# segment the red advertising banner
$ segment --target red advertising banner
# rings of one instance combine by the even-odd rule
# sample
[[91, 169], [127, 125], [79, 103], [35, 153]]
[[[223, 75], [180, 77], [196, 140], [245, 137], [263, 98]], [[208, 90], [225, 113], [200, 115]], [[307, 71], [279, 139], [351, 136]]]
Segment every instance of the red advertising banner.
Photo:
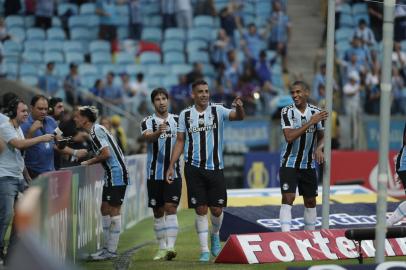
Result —
[[[359, 182], [362, 182], [362, 185], [374, 191], [377, 190], [378, 166], [378, 151], [332, 151], [331, 174], [331, 185]], [[388, 157], [389, 178], [388, 181], [388, 195], [394, 197], [403, 197], [405, 194], [403, 186], [394, 179], [394, 174], [395, 174], [393, 157], [394, 158], [398, 152], [391, 151]]]
[[[231, 235], [219, 255], [216, 259], [215, 263], [238, 263], [245, 264], [264, 263], [281, 262], [304, 261], [329, 260], [346, 259], [358, 257], [358, 248], [355, 242], [345, 237], [345, 230], [341, 229], [330, 229], [332, 230], [308, 231], [276, 232], [238, 235]], [[406, 255], [406, 238], [397, 238], [395, 239], [387, 239], [385, 245], [386, 256], [402, 256]], [[375, 249], [372, 240], [366, 240], [362, 242], [363, 257], [374, 257]]]

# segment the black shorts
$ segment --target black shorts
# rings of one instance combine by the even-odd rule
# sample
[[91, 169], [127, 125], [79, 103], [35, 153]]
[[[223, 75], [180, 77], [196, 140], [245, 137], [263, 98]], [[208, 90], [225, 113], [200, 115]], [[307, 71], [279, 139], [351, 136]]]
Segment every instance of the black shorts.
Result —
[[403, 185], [405, 192], [406, 194], [406, 171], [397, 171], [397, 173]]
[[123, 185], [121, 186], [104, 186], [103, 189], [102, 196], [102, 200], [103, 202], [107, 202], [112, 206], [121, 206], [124, 200], [127, 185]]
[[148, 206], [152, 208], [156, 208], [164, 206], [165, 203], [172, 203], [178, 205], [180, 201], [181, 196], [182, 180], [181, 178], [176, 178], [170, 185], [164, 180], [147, 180], [148, 198]]
[[300, 169], [284, 167], [281, 167], [279, 172], [281, 193], [296, 193], [296, 189], [298, 185], [299, 191], [299, 195], [306, 197], [316, 197], [318, 194], [318, 185], [316, 171], [315, 169]]
[[225, 180], [223, 174], [223, 170], [208, 170], [196, 167], [189, 164], [185, 164], [185, 176], [187, 185], [188, 197], [188, 202], [189, 208], [195, 208], [199, 206], [204, 205], [218, 207], [227, 207], [227, 196]]

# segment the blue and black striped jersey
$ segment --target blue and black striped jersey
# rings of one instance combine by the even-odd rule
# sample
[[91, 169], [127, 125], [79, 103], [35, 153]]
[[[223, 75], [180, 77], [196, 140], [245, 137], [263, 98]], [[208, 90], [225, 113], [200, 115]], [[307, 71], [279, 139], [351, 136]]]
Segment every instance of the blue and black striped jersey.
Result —
[[[281, 167], [299, 168], [302, 169], [315, 168], [314, 155], [315, 144], [317, 143], [317, 130], [324, 130], [324, 123], [322, 121], [308, 128], [304, 134], [291, 143], [284, 142], [281, 152], [280, 163]], [[293, 103], [283, 108], [281, 112], [281, 123], [282, 129], [290, 128], [291, 129], [298, 129], [307, 123], [311, 119], [312, 115], [321, 111], [318, 107], [308, 104], [303, 114], [299, 111]]]
[[405, 139], [406, 133], [406, 123], [405, 125], [403, 135], [403, 143], [402, 147], [399, 152], [397, 159], [396, 166], [396, 171], [406, 171], [406, 152], [405, 147], [406, 143]]
[[[141, 126], [141, 132], [142, 134], [148, 131], [155, 132], [158, 128], [161, 123], [166, 123], [167, 127], [166, 133], [161, 134], [159, 138], [152, 143], [148, 143], [147, 150], [147, 171], [149, 180], [164, 180], [168, 169], [173, 148], [176, 142], [177, 129], [178, 123], [178, 116], [174, 114], [169, 114], [167, 119], [162, 119], [154, 114], [147, 117], [142, 121]], [[175, 162], [174, 178], [179, 178], [180, 176], [179, 161]]]
[[90, 145], [94, 153], [98, 155], [103, 148], [108, 147], [109, 149], [110, 157], [106, 160], [101, 163], [105, 171], [105, 186], [117, 186], [128, 185], [128, 171], [126, 163], [122, 151], [114, 138], [107, 129], [103, 126], [98, 124], [94, 124], [91, 130], [90, 135]]
[[184, 156], [185, 162], [191, 165], [209, 170], [224, 169], [223, 150], [223, 141], [224, 121], [228, 121], [231, 110], [217, 104], [210, 104], [203, 113], [199, 113], [196, 109], [194, 105], [182, 111], [179, 117], [178, 133], [179, 132], [185, 133], [185, 137]]

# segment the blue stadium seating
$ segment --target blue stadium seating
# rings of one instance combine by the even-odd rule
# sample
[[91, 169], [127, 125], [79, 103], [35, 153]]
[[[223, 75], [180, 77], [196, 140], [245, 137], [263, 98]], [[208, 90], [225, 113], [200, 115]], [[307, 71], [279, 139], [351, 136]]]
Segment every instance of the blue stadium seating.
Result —
[[214, 23], [213, 18], [211, 16], [203, 15], [199, 15], [201, 16], [197, 16], [193, 19], [193, 23], [194, 27], [198, 27], [202, 26], [207, 27], [213, 27]]
[[80, 64], [84, 62], [84, 54], [79, 52], [66, 52], [65, 55], [65, 60], [67, 63], [71, 63], [73, 62], [77, 64]]
[[353, 28], [354, 26], [354, 21], [352, 15], [346, 14], [341, 14], [339, 22], [339, 25], [340, 29], [342, 27], [348, 27]]
[[68, 22], [69, 29], [70, 28], [83, 27], [87, 27], [88, 25], [88, 16], [82, 15], [76, 15], [69, 17]]
[[50, 52], [45, 52], [44, 55], [44, 62], [46, 63], [50, 62], [59, 63], [63, 63], [65, 62], [63, 54], [60, 52], [52, 51]]
[[5, 52], [9, 52], [19, 53], [23, 50], [22, 49], [21, 43], [11, 40], [6, 40], [3, 45], [3, 48]]
[[140, 65], [130, 64], [131, 65], [126, 65], [125, 70], [130, 76], [135, 76], [139, 73], [145, 73], [146, 70], [144, 66]]
[[147, 70], [146, 74], [150, 75], [151, 76], [164, 76], [170, 73], [170, 67], [165, 65], [157, 64], [149, 64], [151, 65], [147, 65]]
[[359, 14], [368, 14], [368, 7], [366, 3], [356, 3], [354, 4], [353, 4], [352, 8], [352, 12], [354, 15]]
[[60, 18], [56, 16], [53, 16], [52, 19], [52, 27], [62, 27], [62, 23]]
[[188, 63], [192, 64], [193, 63], [198, 62], [204, 64], [208, 64], [210, 63], [209, 56], [207, 52], [199, 51], [197, 52], [189, 53], [188, 56]]
[[125, 52], [120, 52], [116, 54], [115, 59], [115, 63], [118, 64], [131, 64], [135, 63], [135, 56], [133, 54]]
[[91, 42], [90, 41], [89, 48], [90, 52], [100, 52], [98, 51], [106, 52], [110, 52], [111, 50], [111, 46], [109, 42], [108, 41], [100, 40], [95, 40]]
[[166, 40], [162, 43], [161, 48], [164, 53], [169, 52], [175, 51], [178, 52], [184, 52], [184, 45], [183, 41], [177, 40]]
[[26, 34], [26, 39], [29, 40], [45, 40], [46, 34], [45, 36], [45, 32], [42, 28], [38, 28], [34, 27], [35, 28], [31, 28], [27, 29]]
[[365, 13], [358, 13], [354, 15], [354, 22], [357, 26], [359, 22], [362, 19], [366, 21], [367, 25], [371, 24], [370, 23], [370, 21], [369, 14]]
[[43, 62], [43, 57], [41, 53], [37, 52], [33, 52], [25, 51], [27, 52], [23, 52], [22, 57], [23, 61], [26, 62], [40, 64], [44, 63]]
[[164, 35], [164, 39], [167, 40], [179, 40], [183, 41], [186, 39], [186, 35], [184, 30], [180, 28], [169, 28], [165, 30]]
[[160, 43], [160, 42], [162, 39], [162, 32], [160, 28], [149, 27], [145, 27], [142, 32], [141, 37], [142, 40], [151, 41], [151, 42]]
[[208, 49], [208, 45], [206, 41], [202, 40], [191, 40], [187, 42], [186, 49], [188, 53], [191, 53], [202, 50], [206, 50]]
[[96, 10], [96, 5], [93, 3], [85, 3], [81, 5], [79, 9], [81, 15], [82, 14], [95, 14]]
[[347, 4], [349, 3], [344, 3], [346, 4], [341, 5], [341, 14], [353, 15], [352, 14], [352, 10], [351, 5]]
[[143, 64], [157, 64], [161, 63], [161, 59], [160, 54], [151, 52], [145, 52], [141, 54], [140, 59], [140, 63]]
[[71, 29], [71, 33], [70, 34], [71, 40], [77, 40], [79, 41], [84, 40], [88, 41], [91, 40], [91, 35], [90, 31], [86, 28], [82, 27], [76, 27]]
[[20, 76], [38, 76], [38, 69], [37, 65], [31, 64], [25, 64], [20, 66]]
[[335, 33], [335, 42], [346, 41], [348, 41], [352, 39], [352, 37], [354, 30], [353, 28], [343, 27], [338, 29], [337, 29]]
[[99, 70], [98, 69], [95, 65], [91, 64], [83, 64], [79, 65], [79, 70], [78, 68], [79, 73], [81, 76], [88, 75], [93, 75], [95, 76], [99, 74]]
[[95, 53], [91, 53], [91, 63], [94, 64], [111, 64], [112, 62], [111, 54], [108, 52], [93, 52]]
[[169, 52], [165, 52], [163, 56], [164, 56], [164, 60], [163, 63], [166, 64], [183, 64], [187, 61], [185, 61], [185, 56], [183, 52], [177, 52], [171, 51]]
[[13, 27], [9, 29], [8, 28], [8, 32], [12, 35], [13, 39], [17, 41], [22, 42], [24, 41], [26, 37], [26, 33], [24, 29], [24, 28], [15, 26], [17, 27]]
[[38, 82], [38, 80], [37, 76], [28, 75], [26, 76], [20, 76], [20, 81], [24, 84], [30, 86], [37, 86]]
[[24, 50], [27, 51], [36, 51], [42, 53], [44, 50], [45, 49], [45, 45], [46, 41], [40, 40], [34, 40], [32, 41], [28, 41], [24, 42]]
[[185, 74], [189, 73], [193, 69], [192, 65], [186, 64], [174, 64], [170, 66], [171, 72], [172, 74], [176, 75]]
[[63, 29], [59, 27], [52, 27], [47, 30], [47, 39], [50, 40], [64, 40], [66, 39], [66, 35]]
[[83, 44], [79, 41], [69, 40], [63, 43], [63, 50], [65, 53], [68, 52], [84, 52]]
[[13, 27], [25, 27], [24, 17], [17, 15], [10, 15], [12, 16], [7, 16], [5, 20], [5, 24], [8, 30], [9, 29]]
[[35, 16], [29, 15], [28, 16], [24, 16], [24, 22], [25, 28], [29, 28], [34, 27], [35, 23]]
[[188, 40], [198, 40], [211, 41], [212, 39], [212, 28], [206, 27], [199, 27], [197, 28], [192, 28], [188, 30]]
[[168, 75], [164, 77], [163, 76], [162, 82], [163, 86], [167, 88], [169, 91], [171, 87], [177, 85], [179, 80], [178, 81], [178, 77], [175, 75]]
[[65, 14], [70, 10], [71, 13], [74, 14], [78, 14], [78, 6], [74, 4], [68, 3], [59, 3], [57, 9], [58, 15], [61, 16]]

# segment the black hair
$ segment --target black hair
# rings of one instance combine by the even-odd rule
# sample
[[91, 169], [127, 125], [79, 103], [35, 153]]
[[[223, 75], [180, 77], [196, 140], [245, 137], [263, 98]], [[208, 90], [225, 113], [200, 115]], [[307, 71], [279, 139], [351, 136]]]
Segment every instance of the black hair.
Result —
[[163, 94], [168, 99], [169, 97], [168, 92], [165, 88], [161, 87], [157, 87], [159, 88], [155, 88], [152, 92], [151, 95], [151, 99], [152, 103], [154, 102], [154, 98], [159, 94]]
[[5, 92], [7, 93], [3, 94], [2, 99], [2, 104], [3, 108], [7, 108], [9, 103], [13, 100], [19, 97], [14, 93], [12, 92]]
[[34, 107], [35, 107], [35, 106], [38, 101], [38, 100], [43, 99], [47, 101], [48, 104], [49, 102], [48, 98], [43, 95], [37, 94], [39, 95], [35, 95], [31, 100], [30, 105]]
[[192, 83], [192, 91], [196, 86], [201, 85], [208, 85], [208, 84], [205, 80], [201, 79], [199, 79]]
[[53, 97], [49, 99], [49, 107], [52, 108], [56, 106], [57, 104], [58, 103], [63, 102], [63, 99], [59, 97]]
[[18, 104], [19, 105], [21, 103], [25, 104], [25, 102], [21, 99], [19, 97], [15, 97], [17, 98], [12, 99], [8, 104], [6, 111], [6, 115], [11, 119], [15, 119], [17, 115]]
[[80, 115], [86, 117], [90, 122], [95, 123], [97, 119], [98, 115], [98, 111], [96, 107], [92, 106], [82, 106], [78, 108], [78, 110]]
[[310, 89], [307, 83], [303, 81], [297, 80], [299, 81], [295, 81], [291, 84], [291, 88], [295, 87], [293, 86], [298, 86], [302, 87], [303, 90], [308, 90]]

